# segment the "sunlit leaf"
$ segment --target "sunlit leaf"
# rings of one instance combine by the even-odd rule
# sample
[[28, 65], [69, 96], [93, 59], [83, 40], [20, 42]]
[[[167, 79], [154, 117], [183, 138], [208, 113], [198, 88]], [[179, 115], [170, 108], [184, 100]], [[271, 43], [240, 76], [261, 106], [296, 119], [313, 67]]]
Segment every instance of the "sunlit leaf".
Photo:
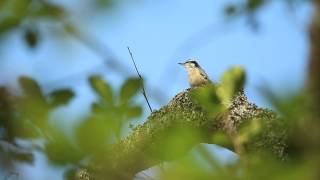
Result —
[[186, 154], [194, 144], [195, 142], [199, 141], [200, 137], [200, 133], [195, 129], [191, 128], [177, 127], [170, 129], [162, 134], [158, 137], [165, 140], [163, 142], [162, 140], [158, 146], [162, 148], [158, 148], [152, 149], [152, 153], [158, 158], [168, 160], [175, 159], [182, 156]]
[[215, 116], [223, 112], [227, 108], [225, 108], [217, 94], [217, 89], [215, 85], [210, 85], [203, 87], [194, 89], [191, 91], [191, 95], [194, 101], [198, 104], [212, 116]]
[[243, 89], [244, 87], [245, 82], [246, 78], [245, 72], [243, 68], [238, 66], [235, 66], [226, 71], [223, 75], [220, 81], [220, 85], [217, 89], [217, 94], [221, 100], [224, 104], [229, 104], [232, 99], [236, 93]]
[[76, 130], [76, 137], [77, 141], [82, 149], [87, 153], [91, 154], [95, 154], [103, 151], [106, 147], [110, 138], [111, 132], [112, 134], [110, 123], [111, 121], [104, 120], [92, 118], [93, 119], [90, 119], [86, 120], [79, 125]]
[[95, 75], [96, 76], [91, 76], [89, 79], [91, 86], [97, 94], [101, 96], [103, 99], [104, 100], [109, 103], [112, 103], [113, 99], [113, 94], [112, 87], [99, 76]]
[[55, 107], [69, 103], [69, 102], [74, 96], [74, 94], [72, 90], [66, 89], [60, 89], [62, 90], [58, 90], [53, 92], [49, 94], [49, 102], [51, 106], [51, 107]]
[[122, 86], [120, 90], [120, 101], [123, 102], [129, 101], [130, 99], [138, 93], [142, 86], [142, 80], [141, 80], [138, 78], [130, 78], [125, 81], [125, 82]]
[[75, 164], [79, 163], [80, 160], [83, 159], [84, 155], [79, 149], [68, 140], [66, 136], [61, 133], [58, 135], [56, 134], [53, 138], [53, 140], [50, 140], [46, 145], [44, 151], [48, 157], [50, 161], [56, 164], [64, 165], [72, 163]]

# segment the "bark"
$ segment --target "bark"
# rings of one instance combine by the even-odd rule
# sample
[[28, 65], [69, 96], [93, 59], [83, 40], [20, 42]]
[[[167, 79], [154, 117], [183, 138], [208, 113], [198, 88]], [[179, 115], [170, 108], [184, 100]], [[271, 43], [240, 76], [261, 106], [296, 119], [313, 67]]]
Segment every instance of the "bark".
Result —
[[[218, 115], [214, 117], [210, 116], [209, 112], [205, 111], [196, 103], [192, 99], [190, 94], [191, 88], [178, 94], [166, 105], [160, 109], [152, 113], [147, 119], [145, 123], [135, 128], [131, 134], [120, 142], [112, 147], [112, 149], [106, 152], [103, 159], [93, 160], [88, 167], [81, 169], [76, 175], [76, 179], [132, 179], [136, 173], [147, 168], [167, 160], [166, 157], [159, 157], [159, 154], [155, 153], [164, 148], [163, 142], [166, 141], [166, 134], [172, 129], [176, 127], [185, 127], [195, 129], [201, 132], [200, 138], [190, 143], [186, 151], [190, 148], [199, 143], [212, 143], [217, 144], [217, 142], [212, 142], [212, 134], [216, 132], [223, 132], [232, 138], [235, 142], [240, 125], [246, 122], [260, 119], [265, 123], [264, 132], [260, 134], [251, 141], [239, 146], [247, 151], [255, 150], [269, 150], [280, 158], [284, 158], [284, 151], [286, 146], [284, 142], [285, 137], [285, 133], [276, 118], [275, 114], [270, 110], [259, 108], [254, 104], [249, 102], [243, 92], [239, 92], [235, 97], [229, 107], [227, 112]], [[219, 144], [232, 150], [237, 150], [239, 145], [235, 144]]]
[[320, 0], [314, 0], [314, 13], [311, 24], [310, 25], [309, 31], [310, 45], [309, 68], [308, 75], [308, 84], [311, 96], [312, 103], [314, 108], [313, 111], [317, 117], [320, 117], [320, 111], [317, 110], [320, 106]]

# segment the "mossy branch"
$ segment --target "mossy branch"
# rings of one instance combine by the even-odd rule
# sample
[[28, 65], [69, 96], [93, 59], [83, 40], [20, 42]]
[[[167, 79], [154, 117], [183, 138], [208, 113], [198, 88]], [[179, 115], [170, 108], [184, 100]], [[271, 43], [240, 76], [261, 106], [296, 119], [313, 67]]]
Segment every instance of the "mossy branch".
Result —
[[196, 129], [202, 132], [200, 137], [191, 142], [186, 150], [199, 143], [214, 143], [225, 147], [231, 150], [235, 150], [234, 146], [219, 144], [219, 142], [212, 142], [212, 134], [216, 132], [223, 132], [231, 137], [236, 135], [239, 127], [246, 121], [251, 121], [255, 119], [261, 118], [269, 124], [269, 131], [265, 134], [261, 134], [260, 138], [256, 138], [253, 142], [247, 143], [249, 151], [256, 148], [265, 149], [269, 149], [274, 153], [280, 157], [284, 156], [284, 151], [285, 147], [283, 135], [275, 136], [271, 131], [276, 128], [273, 125], [276, 119], [275, 115], [272, 111], [260, 108], [249, 102], [242, 91], [237, 94], [233, 100], [227, 112], [223, 114], [213, 117], [208, 116], [208, 112], [205, 111], [192, 100], [190, 93], [191, 89], [187, 89], [174, 97], [169, 103], [158, 110], [153, 112], [147, 119], [145, 123], [136, 127], [130, 135], [112, 147], [112, 149], [105, 153], [103, 159], [93, 160], [88, 167], [80, 170], [77, 174], [77, 179], [105, 179], [106, 176], [110, 179], [132, 179], [136, 173], [147, 168], [166, 160], [167, 157], [160, 158], [155, 152], [160, 149], [165, 148], [163, 145], [165, 135], [173, 128], [180, 127]]

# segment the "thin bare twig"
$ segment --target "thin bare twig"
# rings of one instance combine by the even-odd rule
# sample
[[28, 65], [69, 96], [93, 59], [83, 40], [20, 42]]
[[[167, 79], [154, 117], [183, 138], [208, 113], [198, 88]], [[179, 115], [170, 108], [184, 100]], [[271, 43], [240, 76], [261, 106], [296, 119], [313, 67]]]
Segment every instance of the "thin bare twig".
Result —
[[153, 112], [153, 111], [147, 97], [146, 92], [144, 86], [143, 79], [140, 73], [139, 72], [137, 67], [132, 53], [129, 47], [127, 47], [128, 51], [130, 55], [136, 71], [139, 77], [142, 81], [142, 93], [146, 101], [151, 112]]

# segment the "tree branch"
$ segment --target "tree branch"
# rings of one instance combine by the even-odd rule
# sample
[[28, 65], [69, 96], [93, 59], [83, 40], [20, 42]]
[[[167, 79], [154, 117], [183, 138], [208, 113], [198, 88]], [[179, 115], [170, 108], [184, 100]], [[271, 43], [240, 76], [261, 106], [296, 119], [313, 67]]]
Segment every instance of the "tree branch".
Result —
[[[248, 143], [248, 150], [259, 149], [270, 149], [272, 152], [280, 157], [284, 156], [284, 151], [285, 147], [284, 140], [284, 136], [275, 136], [271, 131], [275, 129], [274, 123], [276, 119], [274, 113], [268, 110], [259, 108], [252, 103], [248, 102], [246, 96], [241, 92], [235, 96], [227, 113], [213, 118], [209, 116], [207, 112], [203, 111], [202, 108], [192, 101], [190, 94], [191, 88], [178, 94], [166, 105], [160, 109], [152, 113], [144, 124], [136, 127], [130, 135], [112, 147], [112, 149], [105, 153], [103, 159], [95, 160], [86, 168], [80, 170], [77, 174], [77, 179], [105, 179], [106, 176], [110, 179], [132, 179], [136, 173], [147, 168], [166, 160], [165, 158], [159, 158], [155, 152], [165, 148], [163, 142], [166, 142], [166, 136], [174, 127], [180, 127], [197, 129], [202, 133], [200, 138], [191, 142], [186, 150], [190, 149], [195, 145], [202, 142], [209, 143], [213, 143], [217, 144], [219, 142], [212, 142], [212, 134], [221, 131], [227, 134], [232, 135], [236, 134], [240, 124], [259, 118], [263, 118], [270, 125], [267, 126], [266, 133], [261, 134], [260, 138], [256, 138], [253, 142]], [[234, 151], [234, 147], [222, 144], [219, 144]]]
[[320, 0], [314, 0], [314, 4], [315, 6], [313, 18], [309, 28], [310, 48], [309, 62], [308, 83], [309, 88], [312, 98], [312, 103], [314, 108], [313, 111], [317, 117], [320, 117], [320, 113], [318, 109], [320, 105], [320, 56]]

